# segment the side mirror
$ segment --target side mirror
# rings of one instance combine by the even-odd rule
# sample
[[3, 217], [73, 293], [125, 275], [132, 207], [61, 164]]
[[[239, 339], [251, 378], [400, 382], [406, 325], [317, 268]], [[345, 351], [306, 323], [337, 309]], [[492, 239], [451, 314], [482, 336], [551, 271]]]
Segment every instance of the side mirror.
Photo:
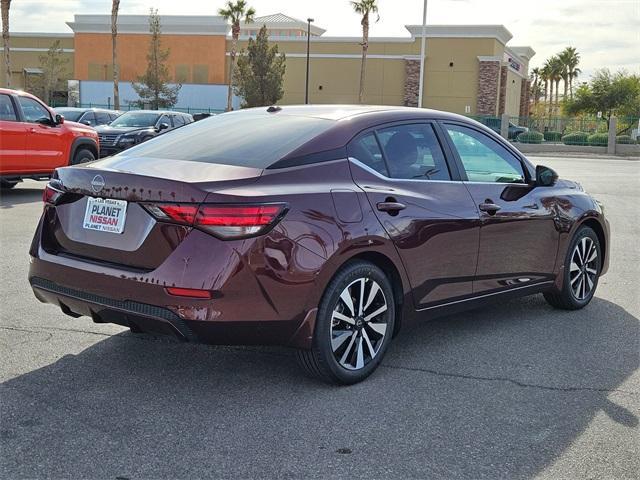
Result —
[[58, 125], [63, 124], [64, 122], [64, 116], [60, 114], [56, 114], [55, 117], [55, 124]]
[[547, 187], [555, 185], [558, 179], [558, 174], [551, 168], [540, 165], [536, 166], [536, 186], [542, 186]]
[[159, 124], [158, 129], [160, 131], [164, 130], [169, 128], [169, 125], [170, 124], [162, 122], [164, 123]]
[[88, 126], [91, 126], [91, 121], [87, 120], [83, 120], [81, 123]]

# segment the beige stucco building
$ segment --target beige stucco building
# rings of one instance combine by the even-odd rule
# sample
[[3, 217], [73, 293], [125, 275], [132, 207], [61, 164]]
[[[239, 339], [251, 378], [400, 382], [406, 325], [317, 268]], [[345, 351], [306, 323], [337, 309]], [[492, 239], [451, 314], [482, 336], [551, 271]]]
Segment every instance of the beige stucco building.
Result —
[[[497, 115], [505, 113], [515, 116], [528, 114], [528, 62], [535, 53], [531, 47], [510, 46], [511, 34], [503, 25], [429, 25], [426, 29], [426, 45], [423, 106], [470, 115]], [[327, 37], [323, 28], [281, 14], [257, 17], [254, 23], [242, 26], [240, 48], [245, 48], [248, 40], [263, 24], [268, 28], [270, 40], [286, 55], [285, 94], [280, 104], [304, 103], [305, 94], [307, 28], [311, 30], [309, 97], [311, 103], [357, 103], [361, 60], [361, 37]], [[213, 16], [162, 16], [163, 46], [171, 49], [168, 62], [173, 81], [188, 85], [224, 85], [227, 78], [231, 40], [224, 18]], [[69, 77], [80, 81], [109, 82], [112, 69], [110, 62], [110, 15], [76, 15], [73, 22], [68, 22], [72, 34], [13, 34], [11, 40], [13, 69], [12, 84], [24, 88], [25, 69], [38, 69], [38, 56], [58, 39], [63, 42], [65, 54], [72, 58]], [[407, 35], [403, 37], [369, 38], [364, 103], [373, 104], [417, 106], [420, 64], [421, 25], [406, 25]], [[119, 18], [119, 57], [122, 82], [132, 82], [145, 69], [148, 38], [148, 29], [145, 16], [123, 16]]]

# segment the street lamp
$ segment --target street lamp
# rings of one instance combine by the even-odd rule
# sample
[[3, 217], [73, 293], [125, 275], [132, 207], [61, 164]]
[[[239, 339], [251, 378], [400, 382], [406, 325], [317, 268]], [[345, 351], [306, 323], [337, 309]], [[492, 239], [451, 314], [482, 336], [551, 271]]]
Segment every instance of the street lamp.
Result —
[[314, 20], [312, 17], [307, 19], [308, 24], [307, 35], [307, 40], [306, 63], [306, 68], [305, 91], [305, 104], [309, 103], [308, 95], [309, 95], [308, 88], [309, 90], [309, 73], [310, 51], [310, 28], [311, 24]]

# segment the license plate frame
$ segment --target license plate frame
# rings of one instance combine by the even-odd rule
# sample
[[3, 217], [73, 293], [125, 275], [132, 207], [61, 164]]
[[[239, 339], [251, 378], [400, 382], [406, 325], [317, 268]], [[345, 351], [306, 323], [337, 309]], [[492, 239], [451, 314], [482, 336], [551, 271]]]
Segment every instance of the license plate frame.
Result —
[[124, 232], [128, 202], [124, 200], [94, 197], [88, 197], [83, 222], [83, 228], [89, 230], [117, 234], [121, 234]]

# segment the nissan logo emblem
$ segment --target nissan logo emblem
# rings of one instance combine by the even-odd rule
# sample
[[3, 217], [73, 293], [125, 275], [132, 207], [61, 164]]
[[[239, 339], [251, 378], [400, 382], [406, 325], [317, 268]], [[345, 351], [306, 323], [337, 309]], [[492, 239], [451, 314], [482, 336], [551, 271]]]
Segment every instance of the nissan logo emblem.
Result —
[[105, 186], [105, 182], [104, 178], [100, 175], [96, 175], [92, 180], [91, 182], [91, 186], [92, 190], [96, 193], [100, 192], [104, 187]]

